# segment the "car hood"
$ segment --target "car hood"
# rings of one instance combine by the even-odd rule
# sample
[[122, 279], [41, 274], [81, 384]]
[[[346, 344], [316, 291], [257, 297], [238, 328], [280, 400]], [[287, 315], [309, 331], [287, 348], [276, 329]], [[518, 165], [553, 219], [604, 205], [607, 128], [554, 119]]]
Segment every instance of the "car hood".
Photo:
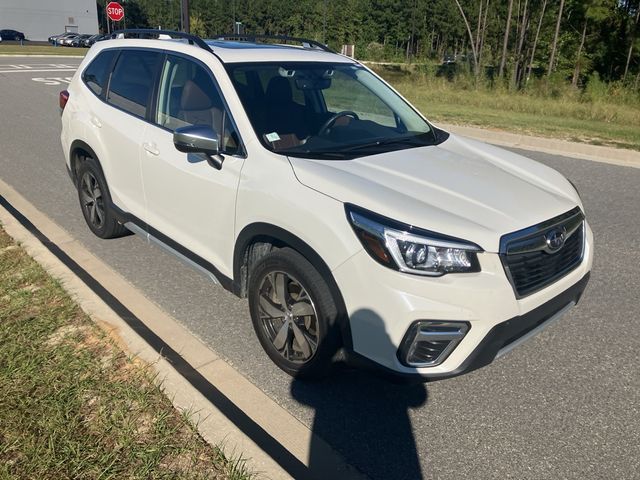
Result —
[[345, 203], [350, 203], [411, 225], [476, 243], [486, 251], [498, 252], [500, 236], [536, 224], [565, 212], [581, 204], [576, 191], [561, 174], [550, 168], [520, 155], [486, 144], [450, 134], [446, 141], [438, 145], [407, 149], [348, 160], [319, 160], [289, 157], [296, 176], [302, 184]]

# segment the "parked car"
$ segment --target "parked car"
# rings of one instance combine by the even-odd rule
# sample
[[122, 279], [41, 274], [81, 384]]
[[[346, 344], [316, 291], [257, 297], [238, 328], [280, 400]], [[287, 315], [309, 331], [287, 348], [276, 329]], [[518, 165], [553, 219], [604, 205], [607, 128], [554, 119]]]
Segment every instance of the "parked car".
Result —
[[[548, 326], [579, 301], [589, 279], [595, 243], [575, 186], [557, 171], [515, 153], [449, 133], [433, 125], [382, 79], [362, 64], [309, 39], [299, 46], [264, 44], [269, 39], [231, 36], [205, 41], [198, 37], [172, 32], [184, 41], [125, 38], [102, 41], [90, 50], [60, 98], [63, 146], [68, 171], [77, 190], [81, 210], [89, 229], [100, 238], [118, 237], [132, 231], [159, 245], [239, 297], [247, 297], [253, 327], [266, 353], [282, 369], [293, 376], [311, 378], [327, 375], [337, 357], [398, 375], [422, 379], [450, 377], [484, 366]], [[278, 36], [276, 42], [299, 42]]]
[[59, 34], [50, 36], [48, 39], [49, 42], [55, 45], [55, 44], [59, 44], [64, 40], [67, 38], [76, 36], [78, 34], [74, 32], [66, 32]]
[[15, 30], [7, 29], [2, 29], [0, 32], [0, 37], [4, 41], [24, 41], [26, 38], [24, 33]]
[[95, 42], [101, 40], [104, 35], [100, 34], [94, 34], [84, 39], [82, 43], [84, 47], [88, 47], [92, 46]]
[[66, 36], [59, 38], [57, 41], [58, 44], [64, 46], [71, 46], [72, 41], [80, 35], [81, 34], [75, 33], [71, 33]]
[[87, 34], [80, 34], [75, 37], [69, 42], [69, 46], [74, 47], [84, 47], [84, 41], [91, 37], [93, 35]]

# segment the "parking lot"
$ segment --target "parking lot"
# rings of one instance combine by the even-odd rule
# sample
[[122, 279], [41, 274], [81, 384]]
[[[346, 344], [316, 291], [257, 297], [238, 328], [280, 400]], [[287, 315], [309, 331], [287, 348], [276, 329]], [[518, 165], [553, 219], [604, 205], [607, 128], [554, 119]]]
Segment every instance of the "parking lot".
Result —
[[67, 175], [59, 139], [58, 91], [64, 89], [80, 59], [0, 57], [0, 177], [220, 354], [239, 371], [341, 453], [352, 464], [373, 479], [490, 478], [538, 479], [637, 478], [640, 465], [640, 337], [638, 333], [640, 278], [640, 169], [611, 165], [532, 152], [520, 152], [558, 169], [578, 185], [596, 240], [596, 260], [589, 287], [581, 303], [564, 318], [537, 337], [486, 368], [458, 378], [421, 385], [397, 385], [365, 373], [344, 370], [325, 382], [311, 384], [294, 381], [275, 367], [262, 350], [253, 332], [246, 302], [215, 286], [156, 247], [149, 246], [135, 236], [109, 241], [99, 240], [90, 233], [81, 215], [75, 191]]

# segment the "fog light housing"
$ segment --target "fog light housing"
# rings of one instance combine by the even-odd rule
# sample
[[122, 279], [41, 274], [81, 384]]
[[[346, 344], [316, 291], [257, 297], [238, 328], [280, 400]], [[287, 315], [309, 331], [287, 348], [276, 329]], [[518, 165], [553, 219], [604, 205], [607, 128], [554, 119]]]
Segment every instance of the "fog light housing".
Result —
[[398, 358], [403, 365], [416, 368], [421, 367], [431, 367], [441, 364], [457, 346], [469, 330], [471, 326], [466, 322], [444, 321], [423, 321], [414, 322], [405, 335], [398, 352]]

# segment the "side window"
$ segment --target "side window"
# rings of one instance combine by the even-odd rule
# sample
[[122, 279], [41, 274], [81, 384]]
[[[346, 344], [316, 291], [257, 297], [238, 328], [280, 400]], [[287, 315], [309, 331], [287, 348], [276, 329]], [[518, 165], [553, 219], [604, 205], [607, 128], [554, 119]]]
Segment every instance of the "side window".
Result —
[[107, 102], [139, 117], [145, 117], [147, 103], [152, 86], [157, 63], [160, 57], [160, 53], [151, 51], [135, 50], [122, 50], [112, 74], [107, 97]]
[[158, 93], [157, 110], [155, 116], [155, 122], [162, 127], [172, 130], [183, 126], [200, 125], [206, 125], [210, 127], [219, 135], [221, 151], [228, 154], [235, 154], [239, 152], [239, 138], [234, 128], [227, 110], [209, 73], [201, 65], [182, 57], [169, 55], [163, 66]]
[[117, 52], [116, 50], [105, 50], [96, 56], [96, 57], [83, 72], [82, 78], [85, 84], [98, 96], [100, 96], [106, 86], [112, 62]]

